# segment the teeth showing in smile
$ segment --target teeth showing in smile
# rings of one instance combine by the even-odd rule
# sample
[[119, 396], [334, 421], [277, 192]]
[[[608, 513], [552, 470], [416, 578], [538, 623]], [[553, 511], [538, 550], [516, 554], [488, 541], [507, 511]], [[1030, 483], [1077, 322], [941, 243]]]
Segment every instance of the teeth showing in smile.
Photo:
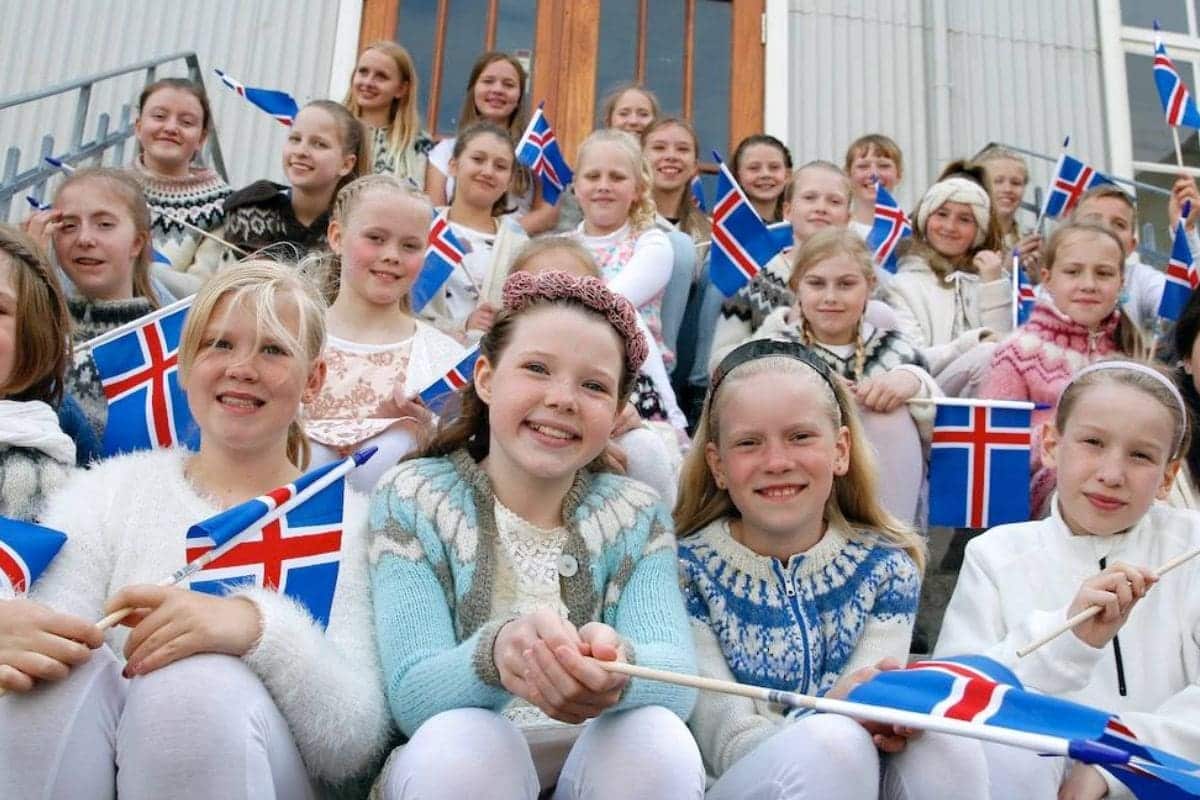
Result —
[[256, 408], [262, 404], [261, 401], [251, 398], [247, 398], [235, 397], [227, 395], [222, 395], [219, 399], [222, 404], [239, 408]]
[[537, 432], [548, 437], [563, 440], [570, 440], [576, 438], [572, 433], [548, 426], [530, 423], [530, 427]]
[[795, 486], [787, 486], [783, 487], [772, 487], [760, 490], [759, 493], [766, 497], [775, 499], [791, 497], [799, 492], [799, 487]]

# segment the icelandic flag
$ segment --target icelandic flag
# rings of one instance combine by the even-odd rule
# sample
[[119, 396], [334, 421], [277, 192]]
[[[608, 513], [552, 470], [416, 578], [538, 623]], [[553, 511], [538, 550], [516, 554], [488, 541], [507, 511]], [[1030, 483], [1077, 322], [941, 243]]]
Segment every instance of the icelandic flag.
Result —
[[1071, 756], [1087, 761], [1087, 744], [1093, 742], [1122, 750], [1131, 756], [1128, 764], [1105, 763], [1100, 765], [1128, 786], [1138, 798], [1180, 798], [1200, 796], [1200, 766], [1165, 752], [1142, 745], [1117, 716], [1105, 711], [1025, 690], [1014, 674], [1000, 663], [982, 656], [960, 656], [912, 663], [907, 668], [884, 671], [855, 687], [846, 699], [855, 702], [1063, 738], [1082, 746]]
[[1153, 66], [1153, 75], [1167, 123], [1174, 127], [1185, 125], [1189, 127], [1200, 129], [1200, 114], [1185, 84], [1167, 53], [1161, 36], [1158, 32], [1157, 20], [1155, 23], [1155, 52]]
[[414, 311], [418, 312], [437, 295], [456, 267], [461, 265], [466, 253], [466, 249], [453, 234], [448, 219], [448, 212], [443, 212], [435, 217], [428, 234], [426, 253], [422, 268], [410, 292], [411, 303]]
[[707, 213], [708, 209], [703, 186], [700, 175], [698, 174], [693, 177], [689, 183], [689, 188], [697, 208], [702, 212]]
[[1190, 212], [1190, 201], [1185, 201], [1181, 216], [1176, 226], [1170, 259], [1165, 274], [1166, 280], [1157, 315], [1163, 319], [1178, 320], [1190, 296], [1200, 283], [1200, 278], [1186, 237], [1185, 222]]
[[443, 376], [421, 391], [417, 395], [424, 405], [439, 414], [441, 408], [452, 393], [460, 391], [472, 382], [475, 363], [479, 355], [479, 347], [475, 346]]
[[57, 554], [67, 537], [61, 532], [34, 524], [0, 516], [0, 586], [5, 579], [16, 595], [24, 594]]
[[1090, 189], [1102, 185], [1115, 183], [1111, 179], [1085, 163], [1063, 153], [1058, 162], [1051, 183], [1050, 190], [1047, 194], [1041, 212], [1042, 217], [1058, 218], [1069, 214], [1083, 194]]
[[92, 347], [91, 356], [97, 367], [108, 406], [107, 422], [102, 446], [104, 457], [130, 451], [183, 445], [195, 450], [199, 445], [199, 430], [192, 418], [178, 374], [178, 351], [182, 331], [191, 302], [189, 298], [140, 318], [119, 331], [118, 335]]
[[897, 249], [899, 244], [903, 239], [912, 235], [912, 228], [908, 218], [893, 197], [877, 179], [874, 218], [874, 223], [866, 238], [866, 244], [872, 251], [876, 265], [890, 273], [895, 273], [898, 267]]
[[1016, 312], [1016, 326], [1024, 325], [1031, 315], [1036, 301], [1036, 294], [1025, 270], [1020, 261], [1019, 251], [1014, 250], [1012, 267], [1016, 292], [1014, 300]]
[[794, 243], [794, 234], [790, 221], [786, 220], [781, 220], [783, 221], [767, 224], [768, 233], [778, 253], [792, 247]]
[[950, 527], [985, 528], [1004, 523], [1029, 520], [1029, 489], [1032, 403], [987, 405], [982, 402], [939, 400], [933, 428], [929, 473], [929, 524]]
[[516, 147], [516, 158], [540, 178], [544, 199], [551, 205], [555, 204], [564, 188], [573, 181], [573, 172], [569, 167], [559, 147], [553, 130], [545, 116], [540, 103]]
[[257, 107], [270, 115], [282, 124], [290, 127], [299, 110], [298, 104], [291, 95], [283, 91], [246, 86], [219, 69], [214, 69], [215, 75], [229, 88]]
[[26, 199], [29, 205], [36, 211], [44, 211], [51, 210], [52, 206], [39, 200], [31, 195], [26, 195]]
[[712, 240], [710, 274], [713, 283], [726, 297], [730, 297], [753, 278], [779, 251], [769, 231], [718, 154], [714, 153], [719, 165], [717, 196], [712, 216]]
[[322, 627], [327, 627], [339, 571], [343, 521], [344, 479], [338, 479], [280, 517], [263, 526], [259, 521], [271, 511], [293, 498], [327, 473], [342, 465], [344, 461], [336, 461], [307, 472], [292, 483], [236, 506], [190, 527], [186, 535], [186, 560], [190, 562], [238, 537], [238, 542], [190, 577], [189, 589], [221, 596], [236, 586], [250, 585], [278, 591], [302, 604]]

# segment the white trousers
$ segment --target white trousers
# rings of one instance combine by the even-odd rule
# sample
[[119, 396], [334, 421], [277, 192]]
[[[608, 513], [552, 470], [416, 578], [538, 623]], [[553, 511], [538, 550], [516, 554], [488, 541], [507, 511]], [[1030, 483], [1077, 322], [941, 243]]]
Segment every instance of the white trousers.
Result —
[[[537, 798], [539, 783], [529, 745], [519, 728], [497, 713], [479, 708], [463, 708], [437, 714], [419, 727], [410, 741], [393, 752], [380, 779], [381, 795], [388, 800]], [[705, 777], [699, 752], [685, 724], [671, 712], [661, 707], [650, 706], [605, 714], [588, 722], [567, 756], [558, 777], [555, 799], [586, 800], [617, 797], [634, 800], [703, 798]]]
[[32, 692], [0, 696], [0, 797], [54, 800], [72, 798], [138, 800], [142, 798], [315, 798], [315, 791], [287, 725], [261, 681], [237, 658], [212, 654], [196, 655], [130, 681], [121, 676], [122, 663], [105, 645], [62, 681], [41, 685]]
[[1066, 779], [1072, 762], [1068, 758], [1043, 756], [1026, 749], [984, 742], [979, 744], [987, 762], [992, 800], [1008, 800], [1012, 798], [1022, 798], [1026, 800], [1056, 800], [1061, 783]]
[[880, 505], [907, 524], [916, 524], [925, 477], [925, 458], [919, 431], [906, 405], [888, 413], [880, 413], [859, 409], [866, 437], [875, 453], [878, 475], [885, 479], [878, 481], [876, 489]]

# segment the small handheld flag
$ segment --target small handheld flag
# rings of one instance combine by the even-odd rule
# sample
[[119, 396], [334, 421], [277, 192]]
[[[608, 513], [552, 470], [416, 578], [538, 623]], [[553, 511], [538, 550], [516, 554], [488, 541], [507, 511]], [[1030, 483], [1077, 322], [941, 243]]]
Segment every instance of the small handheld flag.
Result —
[[1031, 420], [1034, 403], [938, 398], [932, 438], [929, 474], [929, 524], [951, 527], [984, 528], [1004, 523], [1028, 520], [1029, 511]]
[[218, 76], [222, 83], [249, 102], [267, 113], [285, 126], [291, 126], [299, 110], [298, 104], [291, 95], [283, 91], [253, 87], [248, 87], [219, 69], [214, 69], [214, 73]]
[[1014, 248], [1012, 262], [1012, 276], [1014, 288], [1014, 328], [1025, 324], [1028, 320], [1036, 303], [1036, 295], [1033, 287], [1021, 263], [1019, 250]]
[[560, 149], [552, 128], [540, 103], [516, 147], [516, 158], [540, 178], [544, 198], [551, 205], [555, 204], [564, 188], [573, 181], [573, 174]]
[[1100, 185], [1115, 184], [1112, 180], [1095, 169], [1081, 161], [1063, 153], [1058, 162], [1038, 220], [1045, 217], [1056, 218], [1065, 216], [1071, 212], [1082, 195], [1088, 190]]
[[794, 242], [794, 234], [793, 229], [789, 220], [781, 220], [783, 221], [767, 224], [767, 230], [777, 253], [793, 246]]
[[1154, 79], [1167, 124], [1173, 127], [1184, 126], [1200, 129], [1200, 114], [1185, 84], [1172, 61], [1167, 54], [1159, 28], [1157, 20], [1154, 21], [1155, 45], [1153, 67]]
[[105, 457], [129, 451], [181, 445], [197, 450], [199, 443], [199, 431], [192, 418], [178, 374], [178, 350], [186, 316], [190, 308], [191, 297], [150, 314], [86, 344], [97, 367], [108, 406], [107, 422], [102, 446]]
[[419, 392], [418, 397], [425, 406], [438, 413], [452, 393], [460, 391], [470, 384], [473, 379], [473, 374], [475, 363], [479, 355], [479, 349], [476, 345], [467, 354], [444, 375], [429, 386]]
[[873, 253], [875, 264], [890, 273], [895, 273], [898, 267], [897, 248], [902, 239], [912, 236], [912, 227], [906, 215], [880, 181], [876, 180], [876, 193], [874, 217], [874, 223], [866, 238], [866, 243]]
[[0, 582], [6, 581], [16, 595], [24, 594], [57, 554], [67, 537], [58, 531], [27, 522], [0, 517]]
[[710, 273], [713, 284], [728, 298], [752, 279], [780, 251], [768, 229], [718, 154], [713, 153], [719, 165], [717, 196], [713, 211]]
[[707, 213], [708, 209], [700, 174], [693, 176], [689, 183], [689, 188], [697, 208], [702, 212]]
[[29, 205], [36, 211], [44, 211], [51, 210], [52, 206], [39, 200], [31, 195], [27, 195], [26, 199]]
[[1185, 224], [1191, 210], [1191, 201], [1185, 201], [1180, 218], [1176, 225], [1170, 258], [1165, 274], [1165, 283], [1158, 311], [1158, 317], [1170, 320], [1178, 320], [1191, 295], [1200, 283], [1200, 279], [1187, 238]]
[[421, 271], [413, 285], [410, 293], [413, 310], [418, 312], [437, 295], [456, 267], [462, 266], [466, 250], [453, 233], [448, 220], [448, 210], [435, 217], [428, 233], [426, 254]]

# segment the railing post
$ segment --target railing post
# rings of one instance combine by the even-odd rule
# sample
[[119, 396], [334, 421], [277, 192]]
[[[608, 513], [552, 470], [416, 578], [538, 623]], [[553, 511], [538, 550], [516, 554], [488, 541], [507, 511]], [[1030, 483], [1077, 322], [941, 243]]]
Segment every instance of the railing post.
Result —
[[88, 110], [89, 110], [92, 84], [87, 83], [80, 86], [80, 93], [77, 99], [75, 118], [73, 124], [71, 141], [70, 145], [73, 149], [77, 149], [82, 145]]
[[[43, 137], [39, 161], [39, 166], [45, 165], [45, 158], [54, 154], [54, 137], [48, 134]], [[40, 201], [45, 202], [47, 195], [47, 177], [42, 178], [32, 189], [32, 195]], [[0, 219], [4, 218], [4, 214], [0, 214]]]
[[[0, 184], [7, 184], [11, 182], [16, 174], [20, 156], [20, 151], [16, 146], [11, 146], [7, 149], [3, 174], [0, 178]], [[0, 219], [7, 219], [8, 217], [11, 205], [11, 195], [0, 196]]]
[[[132, 129], [131, 119], [132, 115], [131, 105], [127, 103], [122, 105], [121, 114], [121, 120], [120, 133], [124, 134], [128, 131], [131, 135]], [[116, 159], [114, 163], [122, 166], [125, 162], [125, 144], [130, 135], [123, 135], [113, 147]]]

